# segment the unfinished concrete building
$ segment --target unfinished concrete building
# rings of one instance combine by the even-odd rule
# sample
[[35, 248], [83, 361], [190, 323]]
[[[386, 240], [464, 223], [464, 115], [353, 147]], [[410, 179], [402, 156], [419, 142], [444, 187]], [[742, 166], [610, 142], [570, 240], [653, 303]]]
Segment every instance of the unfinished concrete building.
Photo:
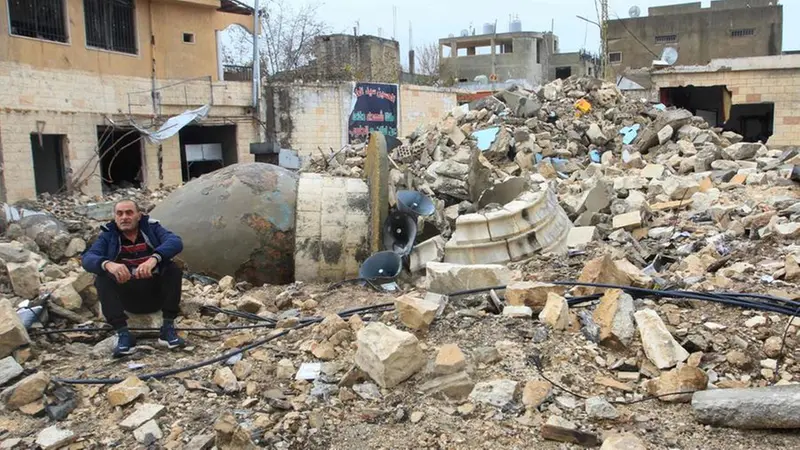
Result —
[[[234, 0], [11, 0], [0, 2], [0, 134], [0, 156], [3, 166], [0, 193], [1, 200], [12, 202], [41, 194], [77, 191], [93, 195], [121, 186], [154, 187], [177, 184], [194, 176], [236, 162], [253, 161], [248, 149], [250, 142], [259, 140], [259, 124], [252, 116], [252, 90], [250, 81], [226, 81], [226, 68], [221, 63], [219, 34], [231, 25], [252, 29], [252, 9]], [[158, 141], [145, 140], [136, 126], [147, 131], [159, 128], [167, 118], [208, 105], [206, 113], [171, 137]]]
[[608, 21], [608, 61], [613, 70], [619, 75], [627, 68], [651, 67], [653, 61], [659, 59], [665, 48], [674, 48], [677, 59], [672, 63], [680, 65], [704, 65], [713, 59], [781, 55], [782, 43], [783, 7], [775, 0], [712, 0], [709, 7], [703, 8], [701, 1], [649, 8], [647, 16], [613, 20]]
[[459, 83], [479, 82], [481, 76], [492, 82], [514, 80], [523, 80], [533, 85], [546, 81], [550, 69], [550, 56], [558, 51], [558, 39], [553, 33], [527, 32], [491, 33], [444, 38], [439, 40], [440, 60], [440, 74], [441, 78]]

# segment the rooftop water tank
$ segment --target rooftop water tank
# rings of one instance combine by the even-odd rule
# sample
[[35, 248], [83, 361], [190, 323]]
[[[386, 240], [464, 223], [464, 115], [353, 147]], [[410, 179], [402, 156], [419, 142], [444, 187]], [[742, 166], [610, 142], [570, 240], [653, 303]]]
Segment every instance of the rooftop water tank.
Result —
[[510, 22], [509, 27], [509, 32], [521, 32], [522, 30], [522, 24], [521, 20], [517, 19], [515, 19]]
[[483, 28], [483, 34], [494, 34], [495, 32], [495, 27], [493, 23], [484, 23]]

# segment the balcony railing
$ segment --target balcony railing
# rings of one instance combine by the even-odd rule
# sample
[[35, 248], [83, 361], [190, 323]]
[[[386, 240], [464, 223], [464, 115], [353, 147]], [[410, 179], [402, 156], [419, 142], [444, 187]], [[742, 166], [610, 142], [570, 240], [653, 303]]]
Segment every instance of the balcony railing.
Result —
[[223, 76], [225, 81], [248, 81], [252, 80], [253, 72], [252, 66], [227, 65], [223, 65]]

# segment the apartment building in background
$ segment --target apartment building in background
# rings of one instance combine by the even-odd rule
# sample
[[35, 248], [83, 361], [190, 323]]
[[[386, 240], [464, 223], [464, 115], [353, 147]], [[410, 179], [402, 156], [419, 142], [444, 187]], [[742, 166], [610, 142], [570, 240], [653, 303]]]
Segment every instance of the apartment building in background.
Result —
[[648, 15], [638, 17], [638, 10], [628, 18], [608, 21], [608, 61], [614, 73], [619, 74], [630, 68], [651, 67], [654, 60], [659, 60], [665, 48], [671, 48], [670, 53], [678, 57], [673, 61], [669, 61], [671, 65], [705, 65], [716, 59], [780, 55], [782, 51], [783, 7], [776, 0], [712, 0], [709, 7], [702, 7], [701, 1], [648, 8]]
[[[259, 120], [253, 118], [252, 86], [247, 68], [222, 66], [221, 61], [222, 32], [232, 25], [252, 30], [253, 9], [235, 0], [0, 0], [0, 103], [0, 200], [13, 202], [40, 194], [81, 191], [92, 196], [121, 186], [152, 187], [177, 184], [198, 175], [237, 162], [253, 161], [248, 145], [261, 139]], [[189, 110], [198, 110], [197, 119], [167, 139], [150, 139], [139, 130], [157, 130], [166, 120]]]

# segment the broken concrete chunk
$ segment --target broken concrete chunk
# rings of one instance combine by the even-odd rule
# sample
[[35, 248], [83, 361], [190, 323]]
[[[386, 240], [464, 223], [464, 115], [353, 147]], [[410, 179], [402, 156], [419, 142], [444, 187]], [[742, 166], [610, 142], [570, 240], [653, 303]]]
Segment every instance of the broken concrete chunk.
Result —
[[689, 353], [674, 339], [667, 329], [665, 324], [659, 316], [657, 312], [651, 309], [644, 309], [633, 314], [639, 331], [646, 356], [658, 369], [665, 369], [673, 367], [677, 364], [684, 361], [689, 357]]
[[505, 298], [509, 305], [520, 306], [529, 306], [535, 312], [540, 312], [544, 308], [550, 293], [563, 294], [565, 289], [563, 287], [547, 283], [524, 281], [526, 282], [516, 282], [508, 285], [505, 292]]
[[39, 293], [40, 281], [37, 262], [33, 259], [23, 263], [16, 263], [8, 262], [6, 266], [14, 293], [20, 297], [30, 299], [36, 297]]
[[472, 402], [488, 404], [500, 408], [504, 407], [512, 402], [518, 385], [517, 381], [503, 379], [486, 382], [477, 383], [469, 397]]
[[594, 320], [600, 327], [600, 343], [613, 348], [624, 348], [629, 346], [632, 342], [636, 332], [633, 314], [635, 310], [633, 299], [630, 295], [618, 289], [609, 289], [603, 296], [593, 315]]
[[681, 200], [691, 198], [691, 196], [700, 190], [699, 183], [693, 179], [676, 177], [672, 177], [665, 179], [662, 186], [665, 194], [673, 200]]
[[612, 420], [618, 418], [619, 414], [615, 407], [602, 397], [591, 397], [585, 400], [585, 410], [590, 419], [607, 420]]
[[548, 293], [547, 300], [545, 305], [539, 316], [539, 320], [543, 323], [551, 327], [555, 330], [564, 330], [568, 328], [569, 324], [569, 307], [565, 298], [555, 293]]
[[441, 262], [444, 256], [444, 250], [446, 242], [445, 238], [440, 235], [420, 243], [413, 247], [412, 251], [409, 258], [409, 268], [412, 273], [415, 273], [425, 269], [429, 262]]
[[608, 141], [602, 130], [596, 123], [592, 123], [586, 131], [586, 135], [589, 139], [592, 144], [600, 146], [605, 145]]
[[49, 374], [42, 372], [28, 376], [2, 391], [0, 394], [0, 400], [8, 410], [16, 410], [35, 401], [41, 399], [50, 381]]
[[674, 129], [669, 125], [665, 125], [662, 129], [658, 131], [657, 136], [659, 144], [662, 145], [669, 141], [674, 133]]
[[376, 383], [385, 388], [391, 388], [406, 380], [420, 370], [425, 364], [425, 357], [415, 336], [411, 334], [377, 322], [364, 327], [357, 335], [357, 341], [358, 347], [355, 358], [356, 365], [370, 376]]
[[725, 159], [735, 161], [750, 160], [754, 158], [763, 145], [759, 143], [753, 143], [741, 142], [732, 145], [722, 150], [722, 154]]
[[533, 311], [531, 307], [525, 306], [506, 305], [503, 309], [502, 314], [504, 316], [515, 318], [531, 318], [533, 315]]
[[59, 429], [57, 425], [53, 425], [46, 428], [38, 433], [35, 443], [43, 450], [55, 450], [67, 445], [74, 441], [76, 437], [71, 430]]
[[120, 383], [109, 388], [106, 395], [109, 402], [112, 406], [122, 406], [128, 404], [149, 393], [150, 391], [146, 383], [135, 376], [130, 376]]
[[648, 450], [647, 445], [635, 435], [628, 433], [624, 433], [620, 434], [615, 434], [605, 437], [603, 444], [600, 448], [600, 450]]
[[436, 375], [449, 375], [460, 371], [466, 368], [466, 359], [464, 354], [456, 344], [444, 344], [439, 350], [435, 359], [433, 373]]
[[[660, 377], [647, 381], [646, 387], [651, 396], [659, 396], [659, 400], [664, 402], [679, 403], [686, 403], [691, 400], [693, 392], [706, 389], [708, 382], [708, 377], [705, 372], [697, 367], [689, 365], [685, 365], [677, 369], [662, 373]], [[684, 394], [666, 395], [665, 394], [684, 392]]]
[[541, 435], [544, 439], [549, 440], [578, 444], [585, 447], [597, 447], [600, 443], [600, 439], [596, 434], [587, 432], [579, 431], [577, 425], [559, 416], [551, 415], [541, 429]]
[[445, 294], [464, 290], [508, 285], [520, 277], [518, 273], [502, 265], [487, 264], [475, 265], [462, 265], [446, 263], [430, 262], [426, 268], [427, 281], [429, 290], [436, 293]]
[[[604, 256], [591, 260], [585, 264], [578, 281], [586, 283], [608, 284], [626, 286], [631, 286], [631, 279], [623, 272], [618, 267], [609, 254], [605, 254]], [[575, 295], [579, 296], [592, 295], [592, 294], [604, 292], [606, 288], [586, 287], [581, 286], [575, 289]]]
[[10, 355], [19, 347], [30, 343], [30, 338], [24, 326], [16, 312], [12, 307], [10, 301], [4, 298], [0, 298], [0, 359]]
[[55, 304], [71, 311], [76, 311], [80, 309], [83, 303], [82, 298], [72, 285], [76, 278], [67, 278], [67, 279], [45, 284], [45, 285], [40, 288], [43, 292], [50, 292], [51, 294], [50, 300], [54, 302]]
[[549, 398], [552, 394], [552, 385], [550, 382], [542, 380], [532, 380], [527, 382], [523, 390], [522, 397], [522, 401], [523, 405], [529, 408], [537, 408]]
[[129, 430], [136, 429], [148, 421], [157, 418], [165, 412], [165, 406], [157, 404], [145, 403], [136, 407], [135, 411], [128, 416], [119, 424], [122, 429]]
[[19, 364], [11, 355], [0, 360], [0, 386], [4, 385], [10, 381], [23, 373], [23, 368]]
[[401, 322], [406, 326], [412, 329], [419, 330], [424, 330], [428, 328], [434, 320], [440, 305], [437, 303], [408, 294], [400, 297], [395, 300], [395, 307]]
[[631, 230], [642, 227], [642, 216], [640, 211], [636, 210], [628, 213], [617, 215], [613, 217], [612, 225], [614, 229], [620, 229]]
[[664, 166], [659, 164], [648, 164], [642, 169], [641, 176], [649, 179], [660, 178], [663, 174], [665, 170]]
[[467, 398], [474, 389], [475, 384], [466, 372], [461, 371], [450, 375], [442, 376], [431, 380], [418, 387], [422, 392], [435, 397], [443, 397], [454, 400], [459, 400]]
[[140, 444], [148, 446], [160, 440], [163, 436], [162, 431], [155, 420], [149, 420], [134, 431], [134, 437]]
[[592, 226], [583, 226], [581, 227], [573, 227], [570, 231], [567, 241], [567, 246], [571, 248], [583, 246], [595, 240], [597, 235], [596, 227]]
[[696, 419], [701, 423], [716, 426], [746, 429], [800, 429], [800, 385], [788, 385], [757, 388], [737, 389], [718, 389], [696, 392], [692, 397], [692, 406]]
[[225, 393], [230, 394], [236, 393], [241, 389], [238, 381], [231, 368], [227, 367], [223, 367], [216, 370], [213, 378], [213, 382], [222, 389]]

